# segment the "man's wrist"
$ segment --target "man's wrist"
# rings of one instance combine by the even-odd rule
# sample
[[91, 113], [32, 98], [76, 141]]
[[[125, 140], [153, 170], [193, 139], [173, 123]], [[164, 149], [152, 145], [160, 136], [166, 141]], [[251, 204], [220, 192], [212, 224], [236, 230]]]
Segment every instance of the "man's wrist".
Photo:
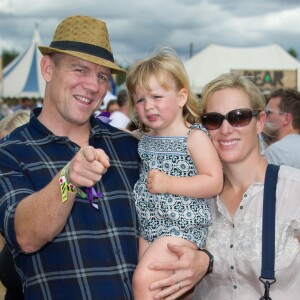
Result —
[[209, 258], [209, 263], [207, 271], [205, 275], [207, 275], [213, 272], [214, 258], [214, 256], [206, 249], [199, 249], [199, 251], [201, 251], [207, 254]]

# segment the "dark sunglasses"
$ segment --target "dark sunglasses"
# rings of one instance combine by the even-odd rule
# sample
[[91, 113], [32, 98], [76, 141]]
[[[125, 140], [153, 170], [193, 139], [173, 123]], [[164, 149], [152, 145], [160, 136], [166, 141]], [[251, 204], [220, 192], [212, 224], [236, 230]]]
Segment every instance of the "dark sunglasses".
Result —
[[248, 125], [252, 119], [253, 116], [257, 116], [260, 112], [261, 111], [242, 108], [244, 109], [239, 109], [233, 110], [227, 113], [225, 116], [219, 113], [213, 112], [203, 114], [201, 118], [202, 123], [208, 130], [212, 130], [220, 128], [225, 118], [228, 121], [231, 126], [236, 127], [240, 127]]

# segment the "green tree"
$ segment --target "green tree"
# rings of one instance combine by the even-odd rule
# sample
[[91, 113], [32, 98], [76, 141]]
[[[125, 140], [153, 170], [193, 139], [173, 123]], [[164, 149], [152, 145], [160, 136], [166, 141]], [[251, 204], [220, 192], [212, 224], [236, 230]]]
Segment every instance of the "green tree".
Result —
[[7, 66], [13, 59], [19, 55], [19, 52], [13, 49], [11, 50], [3, 49], [2, 52], [2, 68], [6, 68], [4, 67]]
[[297, 53], [295, 49], [293, 48], [289, 48], [287, 52], [292, 56], [297, 59], [298, 54]]
[[[122, 73], [118, 73], [120, 74], [116, 74], [116, 84], [117, 86], [120, 85], [125, 82], [126, 78], [126, 74]], [[123, 66], [119, 66], [122, 68], [126, 70], [127, 72], [128, 68], [128, 67]]]

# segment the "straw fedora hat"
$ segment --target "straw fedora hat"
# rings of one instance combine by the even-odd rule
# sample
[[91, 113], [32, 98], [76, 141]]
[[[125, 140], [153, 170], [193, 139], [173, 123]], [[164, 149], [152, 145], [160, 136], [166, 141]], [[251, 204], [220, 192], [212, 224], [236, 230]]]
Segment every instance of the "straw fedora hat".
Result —
[[41, 53], [45, 55], [58, 52], [68, 54], [93, 63], [110, 68], [113, 73], [127, 72], [115, 64], [113, 55], [109, 40], [109, 36], [105, 22], [98, 19], [87, 16], [81, 16], [72, 16], [68, 17], [61, 22], [56, 29], [51, 43], [49, 47], [43, 46], [38, 47]]

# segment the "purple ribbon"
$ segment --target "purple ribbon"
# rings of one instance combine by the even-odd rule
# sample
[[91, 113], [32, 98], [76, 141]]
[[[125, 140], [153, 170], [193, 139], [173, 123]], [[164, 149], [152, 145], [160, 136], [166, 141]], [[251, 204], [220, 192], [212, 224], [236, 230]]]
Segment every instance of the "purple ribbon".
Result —
[[98, 198], [103, 196], [104, 195], [100, 192], [96, 192], [96, 190], [92, 187], [88, 187], [90, 188], [86, 188], [86, 192], [88, 200], [91, 205], [97, 209], [99, 208], [98, 204], [93, 203], [93, 197], [97, 197]]
[[101, 121], [108, 124], [109, 123], [113, 120], [108, 117], [110, 117], [110, 113], [105, 111], [102, 112], [95, 117], [97, 118]]
[[[96, 190], [92, 187], [88, 187], [90, 188], [86, 188], [86, 192], [88, 200], [91, 205], [97, 209], [99, 209], [99, 207], [97, 204], [93, 203], [93, 197], [97, 197], [98, 198], [103, 196], [104, 195], [100, 192], [96, 192]], [[110, 117], [110, 113], [105, 111], [102, 112], [95, 117], [97, 118], [101, 121], [108, 124], [109, 123], [112, 121], [109, 117]]]

